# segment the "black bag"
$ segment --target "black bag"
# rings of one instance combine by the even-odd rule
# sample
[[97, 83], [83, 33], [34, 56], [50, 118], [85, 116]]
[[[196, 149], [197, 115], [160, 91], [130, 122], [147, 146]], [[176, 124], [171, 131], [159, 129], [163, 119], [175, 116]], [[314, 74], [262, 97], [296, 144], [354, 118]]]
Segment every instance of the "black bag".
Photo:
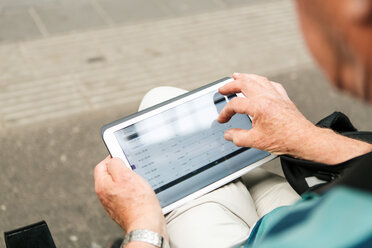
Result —
[[[294, 190], [300, 195], [306, 192], [313, 191], [320, 191], [324, 186], [328, 185], [336, 179], [341, 177], [345, 172], [351, 168], [360, 157], [355, 158], [336, 165], [328, 165], [320, 163], [299, 159], [284, 155], [280, 157], [282, 167], [285, 177]], [[318, 122], [316, 125], [320, 127], [329, 128], [342, 135], [372, 143], [372, 132], [360, 132], [354, 127], [347, 116], [340, 112], [335, 112]]]
[[52, 237], [47, 224], [45, 221], [42, 221], [37, 223], [23, 227], [10, 231], [4, 233], [5, 241], [7, 248], [56, 248], [55, 244]]

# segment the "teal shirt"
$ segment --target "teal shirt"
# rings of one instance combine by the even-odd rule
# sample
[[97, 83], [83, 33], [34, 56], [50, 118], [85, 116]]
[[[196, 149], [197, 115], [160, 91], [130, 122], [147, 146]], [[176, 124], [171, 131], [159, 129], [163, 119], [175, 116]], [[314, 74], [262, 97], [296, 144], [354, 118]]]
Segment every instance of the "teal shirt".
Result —
[[372, 247], [372, 194], [367, 192], [341, 186], [334, 188], [325, 194], [321, 196], [314, 194], [305, 194], [302, 199], [292, 206], [280, 207], [267, 214], [259, 220], [253, 229], [247, 242], [245, 247], [273, 247], [277, 248], [284, 247], [325, 247], [329, 248], [336, 247]]

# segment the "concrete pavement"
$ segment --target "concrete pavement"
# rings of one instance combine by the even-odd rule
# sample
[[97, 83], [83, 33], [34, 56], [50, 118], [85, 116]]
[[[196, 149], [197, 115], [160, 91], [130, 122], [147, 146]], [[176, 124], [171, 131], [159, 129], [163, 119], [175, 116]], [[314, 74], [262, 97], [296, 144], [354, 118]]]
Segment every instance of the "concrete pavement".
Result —
[[[107, 152], [100, 138], [99, 130], [102, 125], [136, 111], [141, 98], [148, 89], [162, 85], [168, 85], [191, 89], [238, 71], [262, 74], [282, 83], [301, 111], [314, 122], [336, 110], [345, 112], [361, 130], [372, 130], [370, 107], [332, 89], [314, 65], [305, 48], [298, 29], [292, 1], [286, 0], [266, 1], [210, 0], [206, 5], [199, 5], [200, 1], [189, 1], [174, 5], [174, 1], [162, 1], [162, 8], [157, 1], [149, 1], [148, 10], [131, 14], [128, 10], [139, 9], [145, 5], [144, 1], [99, 1], [17, 0], [0, 0], [0, 124], [0, 233], [44, 219], [48, 223], [56, 243], [57, 247], [104, 247], [109, 240], [122, 235], [122, 231], [106, 216], [95, 195], [93, 184], [93, 169], [95, 164], [106, 156]], [[278, 161], [273, 161], [267, 168], [278, 168]], [[0, 247], [5, 247], [1, 234]], [[14, 37], [9, 29], [9, 24], [13, 27]], [[71, 7], [80, 11], [69, 12]], [[129, 3], [138, 3], [130, 8]], [[21, 24], [14, 23], [16, 18]]]

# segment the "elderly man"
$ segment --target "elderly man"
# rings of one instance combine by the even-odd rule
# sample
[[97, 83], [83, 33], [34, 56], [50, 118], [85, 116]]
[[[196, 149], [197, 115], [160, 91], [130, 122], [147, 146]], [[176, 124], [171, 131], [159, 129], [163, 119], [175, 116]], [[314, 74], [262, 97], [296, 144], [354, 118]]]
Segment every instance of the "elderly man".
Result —
[[[243, 93], [247, 98], [235, 98], [227, 104], [220, 114], [218, 121], [222, 123], [228, 121], [236, 113], [250, 114], [253, 118], [253, 126], [252, 130], [232, 129], [225, 132], [225, 138], [239, 146], [253, 147], [277, 154], [284, 154], [325, 164], [336, 164], [351, 160], [353, 165], [352, 169], [332, 187], [322, 194], [308, 194], [291, 206], [299, 198], [281, 178], [263, 173], [250, 180], [242, 179], [234, 182], [191, 202], [172, 212], [165, 218], [155, 194], [146, 181], [126, 167], [120, 159], [107, 158], [95, 167], [95, 183], [96, 191], [102, 204], [110, 216], [128, 233], [138, 230], [147, 230], [164, 238], [162, 246], [141, 239], [128, 242], [125, 247], [166, 247], [167, 241], [174, 247], [233, 247], [243, 245], [249, 247], [372, 247], [372, 157], [372, 146], [367, 143], [342, 136], [328, 129], [316, 127], [302, 115], [288, 97], [282, 86], [263, 77], [255, 75], [234, 73], [234, 81], [219, 89], [220, 94]], [[372, 0], [296, 0], [303, 32], [311, 51], [334, 85], [368, 101], [372, 102]]]

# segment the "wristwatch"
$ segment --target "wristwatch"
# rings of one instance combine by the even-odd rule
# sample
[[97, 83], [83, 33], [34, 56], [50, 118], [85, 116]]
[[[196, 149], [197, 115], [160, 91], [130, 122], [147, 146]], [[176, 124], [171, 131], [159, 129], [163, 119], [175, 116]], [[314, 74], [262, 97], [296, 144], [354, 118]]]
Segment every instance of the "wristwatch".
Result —
[[124, 236], [124, 240], [121, 246], [121, 248], [125, 248], [128, 243], [134, 241], [138, 241], [148, 243], [157, 247], [162, 248], [170, 248], [170, 247], [167, 241], [162, 236], [155, 232], [148, 230], [138, 229], [132, 231]]

